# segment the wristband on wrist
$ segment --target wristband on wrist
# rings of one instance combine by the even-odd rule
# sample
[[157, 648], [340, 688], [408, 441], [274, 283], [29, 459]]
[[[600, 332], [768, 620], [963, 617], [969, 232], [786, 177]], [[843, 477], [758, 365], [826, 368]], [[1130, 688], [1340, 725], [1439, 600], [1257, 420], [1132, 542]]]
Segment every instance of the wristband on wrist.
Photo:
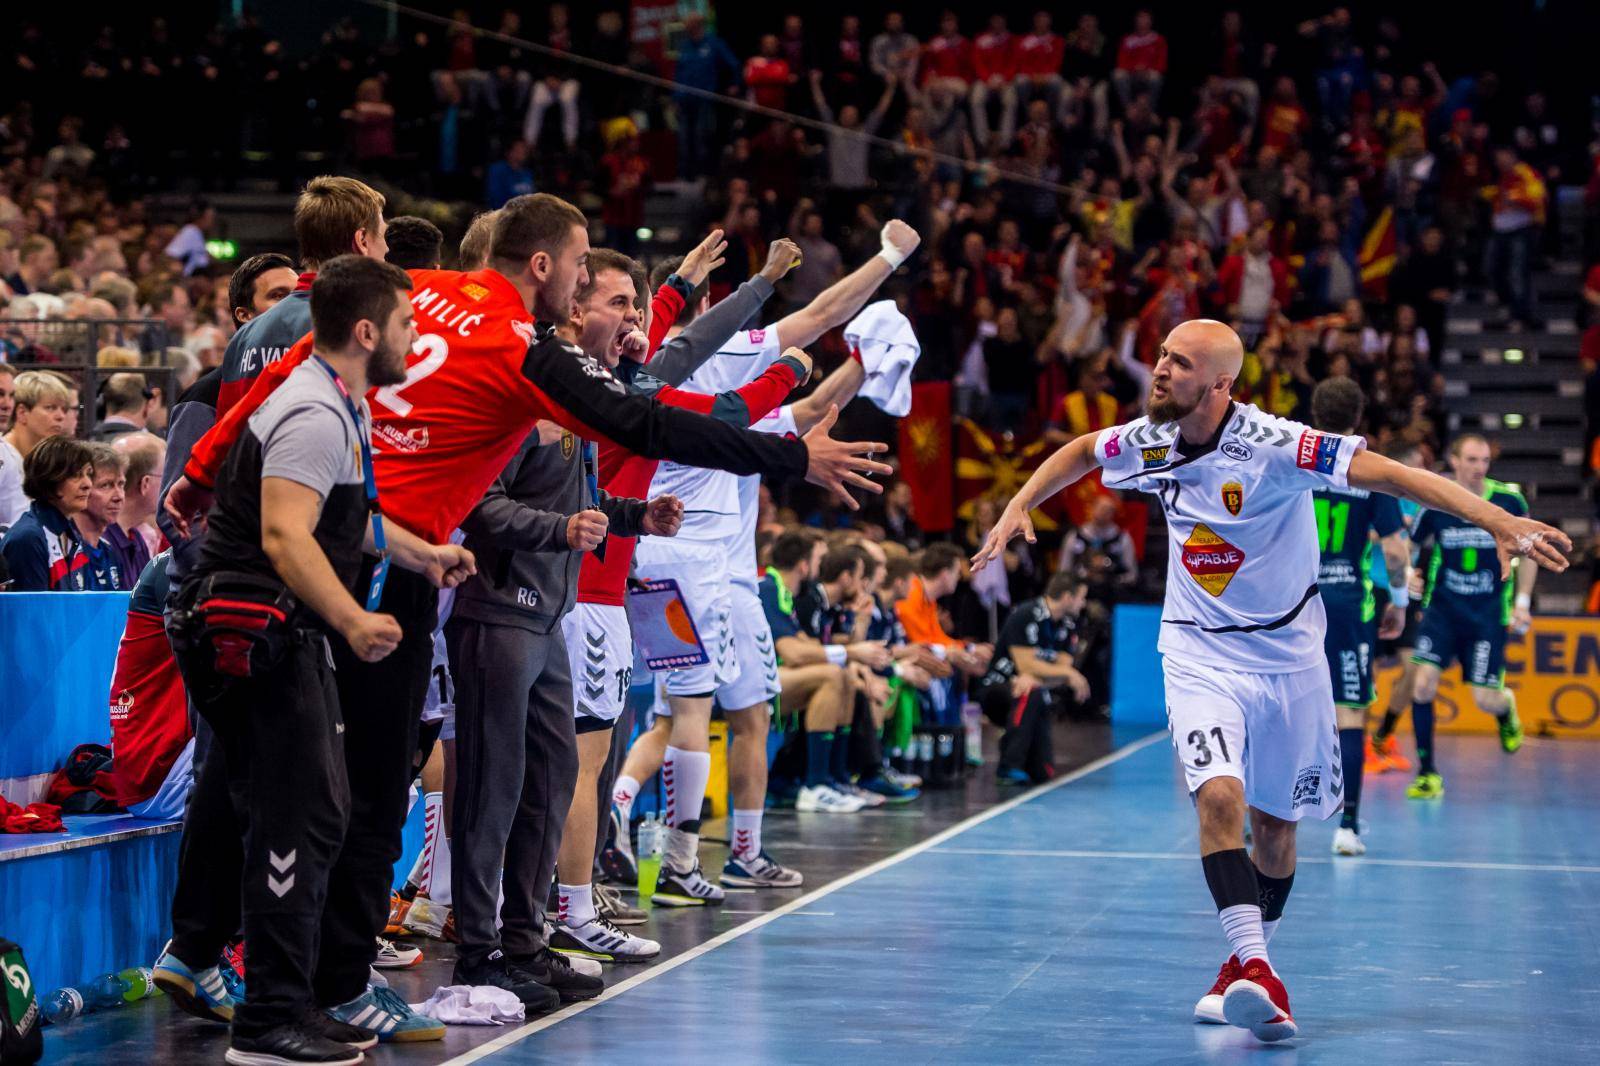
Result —
[[1390, 605], [1404, 609], [1410, 604], [1409, 586], [1403, 583], [1397, 586], [1389, 586]]
[[904, 252], [897, 248], [889, 239], [887, 235], [888, 223], [880, 233], [881, 247], [880, 254], [888, 263], [893, 271], [903, 264], [909, 253]]
[[928, 647], [936, 658], [943, 661], [947, 658], [947, 649], [944, 645], [938, 644], [933, 644]]
[[838, 645], [827, 645], [825, 648], [825, 655], [829, 663], [838, 666], [845, 666], [848, 660], [848, 654], [845, 647]]
[[665, 283], [676, 291], [687, 303], [692, 296], [695, 287], [679, 274], [673, 273], [667, 278]]
[[1522, 593], [1515, 596], [1515, 606], [1520, 609], [1531, 610], [1531, 594]]

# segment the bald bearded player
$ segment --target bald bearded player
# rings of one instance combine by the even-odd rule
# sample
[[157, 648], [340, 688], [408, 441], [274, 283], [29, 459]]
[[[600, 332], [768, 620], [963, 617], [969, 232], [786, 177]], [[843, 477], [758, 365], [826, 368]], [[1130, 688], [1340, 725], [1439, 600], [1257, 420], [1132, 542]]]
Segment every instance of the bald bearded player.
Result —
[[[1459, 517], [1493, 534], [1503, 570], [1512, 556], [1524, 556], [1551, 570], [1565, 570], [1570, 542], [1560, 531], [1502, 509], [1443, 478], [1367, 452], [1362, 438], [1320, 432], [1231, 399], [1244, 354], [1237, 335], [1226, 324], [1200, 319], [1179, 325], [1165, 340], [1153, 375], [1146, 417], [1076, 438], [1049, 457], [1010, 503], [972, 563], [977, 570], [999, 557], [1013, 536], [1034, 540], [1030, 510], [1098, 467], [1107, 486], [1156, 493], [1167, 516], [1170, 565], [1160, 635], [1169, 725], [1197, 811], [1202, 867], [1233, 953], [1195, 1010], [1196, 1020], [1245, 1027], [1265, 1043], [1296, 1035], [1286, 989], [1268, 959], [1267, 947], [1294, 879], [1296, 823], [1308, 813], [1325, 819], [1342, 807], [1342, 770], [1331, 681], [1323, 656], [1325, 616], [1317, 585], [1320, 552], [1311, 491], [1322, 487], [1357, 488], [1405, 498]], [[1243, 826], [1247, 807], [1254, 835], [1254, 855], [1244, 849]]]

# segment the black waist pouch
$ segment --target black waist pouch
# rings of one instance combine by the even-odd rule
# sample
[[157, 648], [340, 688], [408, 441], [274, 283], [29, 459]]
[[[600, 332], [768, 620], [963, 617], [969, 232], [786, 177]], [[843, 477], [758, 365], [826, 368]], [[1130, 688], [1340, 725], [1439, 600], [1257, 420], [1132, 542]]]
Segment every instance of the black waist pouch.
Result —
[[222, 571], [208, 574], [185, 588], [171, 617], [169, 632], [176, 652], [201, 659], [219, 676], [242, 679], [262, 676], [282, 662], [292, 642], [299, 605], [281, 581], [258, 574]]

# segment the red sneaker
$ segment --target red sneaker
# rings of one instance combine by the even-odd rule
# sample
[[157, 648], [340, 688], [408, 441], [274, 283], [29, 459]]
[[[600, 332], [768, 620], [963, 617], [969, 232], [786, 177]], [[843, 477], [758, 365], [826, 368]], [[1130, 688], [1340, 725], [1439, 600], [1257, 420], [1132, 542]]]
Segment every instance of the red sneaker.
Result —
[[1207, 994], [1201, 997], [1194, 1007], [1194, 1019], [1196, 1023], [1223, 1025], [1228, 1023], [1223, 1011], [1224, 995], [1229, 987], [1241, 977], [1242, 969], [1237, 956], [1233, 955], [1229, 957], [1221, 967], [1215, 983]]
[[1265, 960], [1257, 958], [1244, 962], [1240, 976], [1229, 985], [1223, 999], [1223, 1013], [1228, 1024], [1251, 1030], [1258, 1040], [1271, 1043], [1296, 1036], [1297, 1027], [1292, 1017], [1286, 988]]

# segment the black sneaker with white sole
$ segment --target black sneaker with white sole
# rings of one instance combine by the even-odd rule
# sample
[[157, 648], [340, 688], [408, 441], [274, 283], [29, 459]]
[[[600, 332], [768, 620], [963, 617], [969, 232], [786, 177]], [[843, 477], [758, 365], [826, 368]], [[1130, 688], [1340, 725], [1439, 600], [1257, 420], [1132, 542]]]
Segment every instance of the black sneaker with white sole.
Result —
[[354, 1046], [333, 1040], [324, 1035], [319, 1024], [309, 1021], [298, 1024], [275, 1027], [255, 1036], [244, 1036], [235, 1031], [230, 1038], [230, 1045], [225, 1053], [225, 1061], [233, 1066], [295, 1066], [299, 1064], [316, 1064], [320, 1066], [355, 1066], [364, 1060], [363, 1052]]
[[347, 1023], [319, 1010], [308, 1016], [308, 1021], [326, 1037], [336, 1042], [346, 1044], [361, 1050], [369, 1049], [376, 1046], [380, 1038], [376, 1031], [357, 1025]]
[[680, 872], [663, 863], [652, 902], [659, 905], [683, 907], [688, 906], [721, 905], [726, 898], [723, 889], [706, 879], [697, 860], [692, 869]]
[[501, 988], [511, 992], [522, 1002], [530, 1015], [554, 1010], [560, 1006], [561, 998], [556, 990], [537, 980], [534, 976], [513, 965], [502, 951], [497, 949], [487, 957], [475, 958], [464, 956], [458, 958], [454, 968], [451, 983]]
[[605, 990], [602, 978], [577, 972], [564, 956], [547, 947], [540, 952], [530, 955], [513, 955], [510, 960], [513, 967], [526, 973], [545, 986], [555, 990], [564, 1004], [596, 998]]

